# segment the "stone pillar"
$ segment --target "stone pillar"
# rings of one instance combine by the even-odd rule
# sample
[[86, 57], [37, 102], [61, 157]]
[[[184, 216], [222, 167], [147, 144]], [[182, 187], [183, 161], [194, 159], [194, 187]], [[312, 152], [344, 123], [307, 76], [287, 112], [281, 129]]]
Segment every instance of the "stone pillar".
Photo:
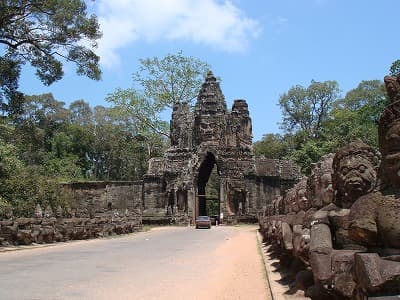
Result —
[[[223, 216], [223, 218], [226, 219], [227, 215], [227, 207], [226, 207], [228, 199], [227, 198], [227, 178], [222, 178], [221, 176], [220, 183], [220, 198], [219, 196], [220, 202], [220, 217], [222, 212]], [[220, 221], [222, 223], [224, 223], [224, 220]]]

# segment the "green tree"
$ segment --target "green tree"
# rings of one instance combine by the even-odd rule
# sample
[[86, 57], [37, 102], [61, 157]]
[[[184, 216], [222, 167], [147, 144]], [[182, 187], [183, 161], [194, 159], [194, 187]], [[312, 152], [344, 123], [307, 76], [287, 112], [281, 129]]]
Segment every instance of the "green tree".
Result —
[[[79, 0], [48, 0], [44, 1], [36, 0], [5, 0], [0, 2], [0, 44], [3, 53], [0, 57], [0, 87], [2, 91], [0, 95], [0, 103], [4, 109], [7, 100], [11, 100], [20, 95], [17, 91], [21, 65], [28, 63], [36, 69], [36, 74], [43, 83], [49, 85], [63, 77], [63, 68], [62, 61], [72, 62], [76, 64], [78, 74], [97, 80], [102, 76], [98, 65], [99, 57], [91, 50], [96, 46], [96, 42], [101, 36], [96, 15], [87, 16], [85, 1]], [[88, 46], [82, 46], [84, 41]]]
[[23, 158], [28, 164], [40, 164], [43, 160], [45, 152], [51, 151], [51, 146], [53, 135], [65, 126], [68, 119], [69, 112], [64, 107], [65, 103], [55, 99], [51, 93], [38, 95], [26, 96], [23, 105], [23, 114], [19, 116], [19, 120], [16, 127], [17, 131], [16, 142]]
[[345, 98], [336, 100], [332, 108], [347, 109], [353, 111], [360, 110], [364, 108], [368, 108], [368, 119], [374, 122], [378, 122], [381, 113], [383, 109], [388, 103], [386, 96], [385, 88], [383, 82], [379, 80], [364, 80], [359, 83], [357, 87], [347, 92]]
[[[101, 106], [94, 107], [94, 131], [93, 154], [93, 174], [96, 179], [105, 180], [136, 180], [141, 178], [146, 170], [147, 164], [147, 160], [150, 158], [146, 144], [148, 141], [145, 137], [135, 132], [134, 119], [126, 112], [114, 107], [110, 108], [106, 108]], [[152, 155], [157, 155], [157, 152], [153, 152]]]
[[139, 60], [140, 64], [139, 71], [133, 74], [133, 87], [126, 89], [119, 88], [108, 96], [106, 100], [122, 110], [127, 111], [135, 118], [135, 122], [138, 129], [142, 135], [146, 135], [150, 130], [168, 137], [169, 135], [168, 124], [160, 119], [160, 113], [168, 108], [172, 108], [173, 104], [182, 103], [192, 103], [197, 96], [205, 75], [210, 68], [208, 64], [198, 59], [191, 57], [185, 57], [181, 51], [176, 54], [169, 54], [161, 59], [156, 57]]
[[51, 140], [51, 151], [53, 156], [61, 159], [65, 158], [69, 159], [72, 157], [76, 157], [76, 165], [81, 169], [81, 176], [86, 177], [90, 177], [93, 166], [94, 152], [94, 144], [95, 138], [92, 124], [82, 125], [72, 123], [65, 126], [64, 130], [56, 133]]
[[169, 54], [161, 59], [157, 57], [142, 59], [139, 60], [140, 64], [139, 71], [133, 74], [134, 85], [137, 85], [138, 90], [142, 90], [145, 97], [152, 100], [156, 108], [161, 109], [168, 107], [172, 108], [172, 105], [183, 102], [191, 103], [197, 96], [201, 85], [204, 79], [206, 72], [210, 70], [210, 66], [206, 63], [194, 57], [185, 57], [181, 51], [176, 54]]
[[400, 74], [400, 60], [397, 60], [393, 62], [390, 68], [389, 72], [391, 76], [396, 76]]
[[327, 119], [333, 102], [337, 99], [339, 92], [339, 88], [336, 81], [329, 81], [321, 82], [311, 81], [311, 84], [306, 88], [299, 85], [290, 88], [288, 92], [282, 95], [279, 100], [279, 104], [281, 108], [283, 117], [281, 124], [281, 127], [288, 133], [294, 133], [300, 130], [306, 133], [309, 138], [317, 138], [320, 136], [323, 122]]
[[[358, 86], [347, 93], [344, 98], [337, 98], [338, 88], [336, 82], [325, 82], [316, 86], [312, 83], [307, 89], [300, 86], [294, 87], [281, 97], [280, 102], [284, 115], [282, 124], [286, 130], [286, 134], [282, 136], [273, 134], [265, 135], [265, 139], [255, 143], [255, 153], [266, 153], [271, 157], [276, 157], [273, 153], [280, 153], [280, 148], [285, 150], [283, 157], [291, 159], [301, 166], [303, 173], [309, 174], [311, 163], [317, 162], [322, 155], [332, 152], [354, 140], [359, 139], [377, 148], [377, 125], [381, 113], [388, 102], [383, 83], [378, 80], [367, 80], [361, 82]], [[322, 98], [321, 102], [316, 101]]]
[[21, 114], [22, 111], [21, 108], [23, 100], [23, 94], [18, 91], [18, 80], [20, 75], [21, 67], [19, 63], [5, 57], [0, 57], [0, 109], [2, 113], [3, 119], [7, 114], [13, 119]]
[[92, 116], [93, 112], [88, 103], [81, 99], [82, 100], [77, 100], [72, 102], [69, 106], [69, 112], [70, 122], [77, 125], [88, 125], [92, 123]]
[[303, 174], [309, 175], [311, 172], [312, 163], [318, 162], [323, 155], [329, 153], [330, 149], [329, 144], [322, 140], [310, 139], [306, 139], [302, 136], [300, 132], [295, 135], [290, 137], [293, 144], [293, 148], [289, 150], [288, 154], [285, 158], [289, 159], [295, 162], [300, 166]]
[[151, 132], [163, 135], [169, 137], [168, 128], [169, 130], [168, 123], [164, 121], [160, 118], [160, 114], [164, 109], [166, 107], [162, 107], [153, 99], [145, 97], [133, 88], [123, 89], [118, 88], [114, 93], [108, 95], [106, 100], [114, 105], [115, 109], [126, 116], [126, 121], [131, 120], [131, 128], [136, 132], [144, 136]]
[[17, 175], [19, 171], [23, 168], [23, 163], [17, 156], [17, 148], [13, 145], [5, 142], [0, 139], [0, 180], [8, 179]]
[[324, 133], [326, 141], [331, 141], [332, 152], [338, 148], [356, 139], [360, 139], [372, 146], [377, 147], [378, 137], [377, 127], [380, 116], [384, 108], [388, 103], [385, 91], [384, 84], [378, 80], [363, 81], [355, 88], [349, 91], [343, 99], [338, 99], [334, 104], [329, 119], [324, 125]]
[[270, 134], [264, 134], [260, 141], [256, 141], [253, 145], [254, 152], [256, 156], [261, 157], [261, 156], [266, 158], [273, 159], [281, 159], [287, 155], [289, 150], [289, 146], [287, 141], [282, 135], [269, 133]]

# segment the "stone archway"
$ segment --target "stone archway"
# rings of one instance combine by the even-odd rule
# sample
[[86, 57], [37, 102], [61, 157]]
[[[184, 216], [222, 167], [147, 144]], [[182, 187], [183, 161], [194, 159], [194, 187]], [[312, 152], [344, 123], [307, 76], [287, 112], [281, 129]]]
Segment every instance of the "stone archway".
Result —
[[[206, 186], [210, 178], [210, 176], [214, 168], [218, 168], [217, 162], [214, 154], [210, 152], [207, 152], [204, 159], [200, 165], [198, 172], [197, 183], [197, 188], [196, 211], [196, 217], [200, 215], [209, 215], [209, 212], [207, 208], [207, 200], [206, 190]], [[219, 198], [218, 201], [219, 203]]]
[[143, 191], [143, 216], [150, 220], [160, 218], [173, 218], [174, 222], [188, 223], [200, 215], [210, 215], [207, 208], [206, 186], [213, 169], [217, 166], [219, 180], [217, 198], [218, 204], [218, 211], [226, 223], [233, 223], [243, 220], [256, 220], [259, 210], [263, 207], [272, 202], [273, 197], [281, 194], [281, 190], [291, 187], [298, 177], [297, 168], [290, 162], [275, 160], [262, 160], [255, 158], [252, 147], [252, 125], [247, 103], [243, 98], [234, 100], [231, 111], [227, 108], [224, 95], [215, 76], [209, 71], [199, 92], [196, 104], [193, 108], [187, 103], [176, 103], [173, 107], [170, 129], [171, 145], [164, 154], [163, 158], [150, 159], [148, 173], [144, 176]]

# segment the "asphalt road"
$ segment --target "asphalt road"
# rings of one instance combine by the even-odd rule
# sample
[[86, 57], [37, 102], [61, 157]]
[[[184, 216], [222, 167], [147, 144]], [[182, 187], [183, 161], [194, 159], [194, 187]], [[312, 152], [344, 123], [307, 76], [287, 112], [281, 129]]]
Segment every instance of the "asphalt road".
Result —
[[108, 239], [72, 242], [55, 245], [57, 246], [0, 253], [0, 299], [10, 300], [41, 299], [175, 299], [200, 299], [201, 293], [218, 267], [223, 255], [219, 254], [214, 250], [222, 247], [228, 241], [239, 234], [242, 229], [238, 227], [222, 227], [200, 230], [184, 227], [154, 229], [150, 231]]

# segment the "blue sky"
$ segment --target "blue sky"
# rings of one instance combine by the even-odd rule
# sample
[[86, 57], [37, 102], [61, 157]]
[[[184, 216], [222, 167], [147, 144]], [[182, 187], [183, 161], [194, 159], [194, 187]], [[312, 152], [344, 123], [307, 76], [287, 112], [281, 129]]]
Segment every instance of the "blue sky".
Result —
[[222, 79], [222, 90], [230, 109], [234, 99], [247, 99], [253, 124], [253, 141], [260, 140], [263, 134], [280, 132], [279, 125], [281, 114], [278, 104], [279, 96], [296, 84], [307, 86], [313, 79], [317, 81], [337, 80], [343, 94], [356, 86], [363, 80], [382, 79], [387, 73], [392, 62], [400, 58], [400, 43], [397, 18], [400, 8], [400, 0], [278, 0], [230, 0], [97, 0], [88, 2], [89, 9], [97, 14], [102, 25], [103, 37], [99, 42], [98, 54], [100, 55], [103, 79], [98, 82], [76, 75], [73, 65], [66, 65], [64, 79], [48, 87], [43, 86], [28, 66], [24, 68], [19, 89], [28, 94], [52, 92], [56, 99], [68, 103], [78, 99], [83, 99], [93, 105], [107, 105], [104, 98], [118, 87], [126, 88], [132, 85], [132, 75], [138, 68], [138, 59], [156, 56], [160, 57], [182, 50], [184, 55], [198, 58], [209, 63], [214, 73]]

